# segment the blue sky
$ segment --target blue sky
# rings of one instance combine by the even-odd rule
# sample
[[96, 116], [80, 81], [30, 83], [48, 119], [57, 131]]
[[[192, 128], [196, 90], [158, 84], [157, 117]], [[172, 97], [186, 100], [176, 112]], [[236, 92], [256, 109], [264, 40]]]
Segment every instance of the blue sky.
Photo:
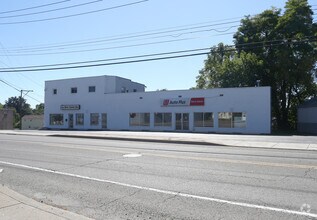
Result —
[[[186, 50], [211, 47], [221, 42], [232, 44], [232, 33], [236, 31], [240, 19], [246, 15], [254, 15], [272, 7], [283, 8], [286, 1], [278, 0], [253, 1], [247, 0], [234, 1], [230, 0], [215, 1], [211, 0], [150, 0], [146, 1], [136, 0], [37, 0], [22, 1], [1, 0], [0, 27], [1, 31], [0, 46], [0, 68], [7, 68], [94, 60]], [[0, 82], [0, 103], [4, 103], [10, 96], [19, 96], [18, 90], [33, 90], [26, 99], [33, 107], [40, 102], [44, 102], [44, 82], [48, 80], [101, 75], [114, 75], [128, 78], [146, 85], [148, 91], [160, 89], [176, 90], [181, 89], [187, 89], [195, 86], [195, 80], [199, 70], [203, 67], [206, 56], [196, 56], [186, 58], [99, 67], [50, 71], [11, 73], [4, 72], [0, 73], [0, 79], [6, 83]], [[99, 12], [59, 19], [55, 18], [97, 10], [104, 10]], [[317, 5], [317, 0], [309, 0], [310, 5]], [[39, 22], [27, 22], [35, 20], [46, 20]], [[123, 7], [119, 7], [130, 3], [134, 4]], [[112, 7], [118, 8], [105, 10]]]

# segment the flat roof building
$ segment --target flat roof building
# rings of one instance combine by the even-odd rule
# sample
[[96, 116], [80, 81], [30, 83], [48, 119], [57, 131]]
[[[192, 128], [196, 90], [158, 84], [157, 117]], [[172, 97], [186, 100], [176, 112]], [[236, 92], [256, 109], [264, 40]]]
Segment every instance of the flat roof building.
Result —
[[297, 121], [298, 119], [297, 126], [297, 130], [302, 133], [304, 133], [317, 134], [317, 97], [308, 100], [300, 105], [299, 105], [298, 110], [298, 114]]
[[45, 81], [45, 110], [44, 119], [46, 128], [53, 129], [103, 130], [131, 130], [164, 131], [238, 133], [271, 133], [271, 97], [270, 87], [250, 87], [185, 90], [145, 92], [145, 85], [123, 78], [114, 76], [97, 76], [72, 79]]
[[14, 129], [14, 114], [15, 114], [13, 109], [0, 109], [0, 130], [10, 130]]

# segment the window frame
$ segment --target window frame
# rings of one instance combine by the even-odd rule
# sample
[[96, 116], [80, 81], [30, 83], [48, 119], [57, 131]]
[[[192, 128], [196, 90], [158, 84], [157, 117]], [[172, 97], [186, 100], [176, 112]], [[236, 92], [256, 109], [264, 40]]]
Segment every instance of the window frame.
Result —
[[[221, 128], [242, 128], [242, 129], [247, 127], [247, 113], [245, 112], [218, 112], [218, 127]], [[230, 127], [228, 123], [226, 124], [222, 124], [226, 126], [223, 126], [221, 125], [220, 120], [230, 120]], [[223, 118], [220, 118], [220, 114], [222, 114], [223, 113], [228, 114], [229, 117], [227, 119]], [[236, 116], [238, 115], [242, 115], [240, 116], [242, 124], [239, 125], [241, 126], [237, 126], [237, 124], [241, 121], [239, 121], [235, 119], [240, 118]]]
[[88, 93], [95, 93], [96, 91], [96, 86], [88, 86]]
[[77, 94], [78, 90], [77, 87], [71, 87], [71, 94]]
[[[55, 113], [53, 114], [49, 114], [49, 124], [52, 126], [60, 126], [64, 125], [64, 114]], [[53, 120], [54, 117], [61, 117], [60, 120]]]
[[[154, 127], [172, 127], [172, 113], [168, 112], [158, 112], [154, 113]], [[156, 120], [160, 117], [158, 116], [161, 116], [160, 121], [158, 121]], [[167, 118], [168, 120], [168, 121], [166, 120]]]
[[[214, 127], [214, 113], [212, 112], [194, 112], [194, 127]], [[210, 115], [211, 115], [211, 120], [208, 120], [207, 116]], [[196, 120], [199, 114], [200, 118], [201, 121]]]
[[93, 126], [99, 126], [99, 122], [100, 114], [98, 113], [90, 113], [90, 125]]
[[[84, 113], [76, 113], [76, 118], [75, 122], [76, 126], [84, 126]], [[82, 118], [78, 117], [81, 116], [82, 116]]]
[[129, 113], [129, 126], [134, 127], [136, 126], [141, 127], [139, 126], [145, 127], [149, 127], [150, 125], [150, 113], [147, 112], [143, 113], [138, 113], [132, 112], [134, 113]]

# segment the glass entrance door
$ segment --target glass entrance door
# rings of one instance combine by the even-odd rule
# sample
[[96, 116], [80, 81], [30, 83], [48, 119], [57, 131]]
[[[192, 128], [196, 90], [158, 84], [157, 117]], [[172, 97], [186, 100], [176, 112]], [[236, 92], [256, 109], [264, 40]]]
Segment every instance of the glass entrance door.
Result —
[[69, 114], [68, 117], [68, 127], [69, 129], [73, 129], [74, 125], [74, 119], [73, 114]]
[[189, 130], [189, 113], [176, 113], [175, 116], [175, 120], [176, 130], [185, 131]]
[[102, 113], [102, 117], [101, 115], [102, 119], [102, 129], [107, 129], [107, 114], [106, 113]]

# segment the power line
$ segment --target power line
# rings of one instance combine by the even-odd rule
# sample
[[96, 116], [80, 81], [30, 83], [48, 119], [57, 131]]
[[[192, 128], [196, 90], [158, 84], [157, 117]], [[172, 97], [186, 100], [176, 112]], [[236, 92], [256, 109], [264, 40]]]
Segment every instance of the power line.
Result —
[[19, 89], [12, 85], [2, 79], [0, 79], [1, 82], [14, 89], [15, 89], [15, 90], [20, 92], [20, 89]]
[[205, 55], [209, 54], [209, 52], [205, 52], [203, 53], [187, 54], [183, 55], [171, 56], [155, 58], [142, 59], [138, 60], [125, 61], [108, 63], [95, 64], [87, 65], [74, 66], [66, 67], [47, 68], [37, 69], [28, 69], [5, 71], [0, 71], [1, 72], [26, 72], [45, 71], [59, 70], [72, 69], [84, 68], [93, 67], [105, 66], [114, 65], [127, 64], [143, 62], [153, 61], [170, 59], [181, 58], [195, 56]]
[[210, 50], [209, 46], [208, 48], [204, 48], [188, 50], [177, 51], [160, 53], [150, 54], [140, 55], [124, 57], [116, 58], [104, 59], [87, 61], [83, 61], [66, 63], [50, 64], [46, 65], [28, 66], [23, 67], [5, 68], [0, 68], [0, 70], [10, 70], [15, 69], [15, 70], [31, 68], [35, 68], [50, 67], [59, 66], [74, 65], [81, 64], [94, 63], [112, 61], [123, 60], [141, 58], [155, 56], [159, 56], [175, 54], [184, 53], [195, 52], [207, 50]]
[[[120, 61], [107, 63], [102, 63], [82, 65], [71, 66], [57, 67], [53, 67], [53, 65], [49, 68], [45, 68], [49, 65], [41, 66], [44, 68], [33, 68], [27, 67], [23, 68], [19, 67], [12, 69], [0, 69], [0, 72], [24, 72], [47, 71], [60, 70], [73, 69], [84, 68], [104, 66], [114, 65], [129, 64], [134, 63], [154, 61], [172, 59], [188, 57], [204, 55], [210, 54], [209, 50], [208, 52], [193, 53], [187, 54], [169, 56], [141, 59], [124, 61]], [[264, 47], [269, 47], [285, 45], [291, 44], [295, 44], [311, 42], [317, 42], [316, 36], [315, 39], [293, 40], [289, 39], [285, 39], [270, 41], [254, 42], [236, 45], [231, 45], [227, 47], [238, 47], [240, 49], [247, 46], [254, 46], [245, 48], [247, 49], [252, 49]], [[208, 48], [200, 48], [202, 49], [197, 49], [185, 51], [177, 51], [165, 53], [161, 53], [167, 55], [178, 53], [183, 53], [187, 52], [192, 51], [206, 50]], [[141, 58], [153, 56], [159, 56], [156, 54], [150, 54], [146, 55], [133, 56], [136, 57]], [[232, 49], [228, 49], [225, 51], [236, 51], [236, 49], [234, 48]], [[117, 60], [127, 59], [129, 58], [114, 58]], [[61, 65], [67, 65], [65, 64], [58, 64], [54, 66]], [[89, 62], [98, 62], [96, 61], [86, 61]], [[108, 59], [108, 61], [110, 60], [112, 59]], [[310, 36], [313, 37], [315, 36]]]
[[[183, 41], [197, 39], [202, 37], [191, 37], [189, 38], [185, 38], [172, 40], [158, 41], [145, 43], [135, 44], [126, 45], [107, 47], [103, 48], [99, 48], [80, 50], [76, 50], [57, 52], [38, 53], [27, 53], [7, 54], [4, 56], [28, 56], [43, 55], [47, 55], [66, 54], [71, 53], [88, 52], [106, 50], [117, 49], [134, 47], [152, 45], [161, 44], [165, 43], [178, 42]], [[212, 35], [215, 36], [219, 36], [217, 35]], [[227, 34], [231, 34], [233, 33], [229, 33]], [[225, 34], [221, 34], [219, 35], [223, 35]], [[2, 56], [1, 53], [0, 56]]]
[[24, 21], [10, 22], [4, 22], [0, 23], [0, 25], [7, 25], [18, 24], [33, 23], [38, 22], [49, 21], [54, 20], [67, 18], [79, 16], [90, 14], [97, 13], [109, 10], [117, 9], [120, 8], [134, 5], [142, 3], [149, 1], [150, 0], [142, 0], [134, 2], [110, 7], [101, 9], [85, 12], [74, 14], [62, 16], [56, 17], [48, 18], [33, 20]]
[[96, 1], [92, 1], [88, 2], [75, 5], [73, 5], [65, 7], [54, 9], [48, 10], [37, 12], [22, 14], [17, 15], [5, 16], [0, 17], [0, 19], [8, 18], [12, 18], [19, 17], [35, 15], [40, 14], [51, 12], [60, 11], [60, 10], [64, 10], [72, 8], [79, 7], [87, 5], [92, 4], [103, 1], [104, 0], [94, 0]]
[[[116, 41], [115, 43], [121, 43], [117, 40], [122, 40], [129, 39], [126, 41], [120, 41], [122, 42], [126, 42], [138, 40], [141, 37], [149, 37], [147, 38], [141, 38], [140, 40], [144, 40], [151, 39], [167, 37], [178, 37], [182, 35], [197, 33], [214, 31], [217, 32], [222, 33], [227, 31], [235, 27], [237, 27], [240, 25], [236, 25], [228, 27], [223, 27], [227, 29], [225, 30], [221, 30], [213, 28], [209, 29], [204, 29], [200, 30], [198, 29], [204, 28], [208, 28], [216, 26], [218, 26], [226, 24], [230, 24], [240, 22], [238, 21], [233, 21], [231, 22], [219, 23], [207, 25], [191, 27], [189, 28], [182, 28], [166, 31], [160, 31], [144, 34], [129, 35], [129, 34], [121, 36], [105, 38], [101, 40], [97, 40], [80, 43], [71, 43], [67, 44], [67, 43], [54, 46], [42, 46], [27, 48], [7, 49], [8, 54], [9, 53], [22, 51], [25, 52], [41, 51], [42, 50], [47, 51], [50, 49], [58, 48], [59, 50], [62, 46], [62, 50], [63, 49], [67, 47], [85, 45], [90, 46], [90, 44], [95, 44], [103, 42], [111, 42]], [[176, 33], [179, 32], [180, 31], [188, 31], [186, 32]], [[174, 35], [169, 34], [170, 33], [175, 33]], [[161, 34], [167, 34], [169, 35], [160, 35]], [[158, 35], [160, 36], [158, 36], [154, 37], [152, 36]], [[195, 31], [190, 31], [192, 30], [197, 30]], [[101, 45], [103, 44], [99, 44], [97, 45]]]
[[0, 12], [0, 14], [4, 14], [16, 12], [29, 10], [38, 8], [45, 7], [49, 6], [63, 3], [71, 1], [69, 0], [62, 0], [64, 1], [55, 2], [47, 4], [35, 6], [26, 8], [13, 10], [9, 11]]
[[[14, 86], [10, 84], [2, 79], [0, 79], [1, 82], [14, 89], [19, 92], [23, 91], [22, 90], [17, 88]], [[34, 100], [35, 101], [37, 101], [39, 103], [44, 103], [34, 98], [27, 94], [26, 95], [26, 96]]]

